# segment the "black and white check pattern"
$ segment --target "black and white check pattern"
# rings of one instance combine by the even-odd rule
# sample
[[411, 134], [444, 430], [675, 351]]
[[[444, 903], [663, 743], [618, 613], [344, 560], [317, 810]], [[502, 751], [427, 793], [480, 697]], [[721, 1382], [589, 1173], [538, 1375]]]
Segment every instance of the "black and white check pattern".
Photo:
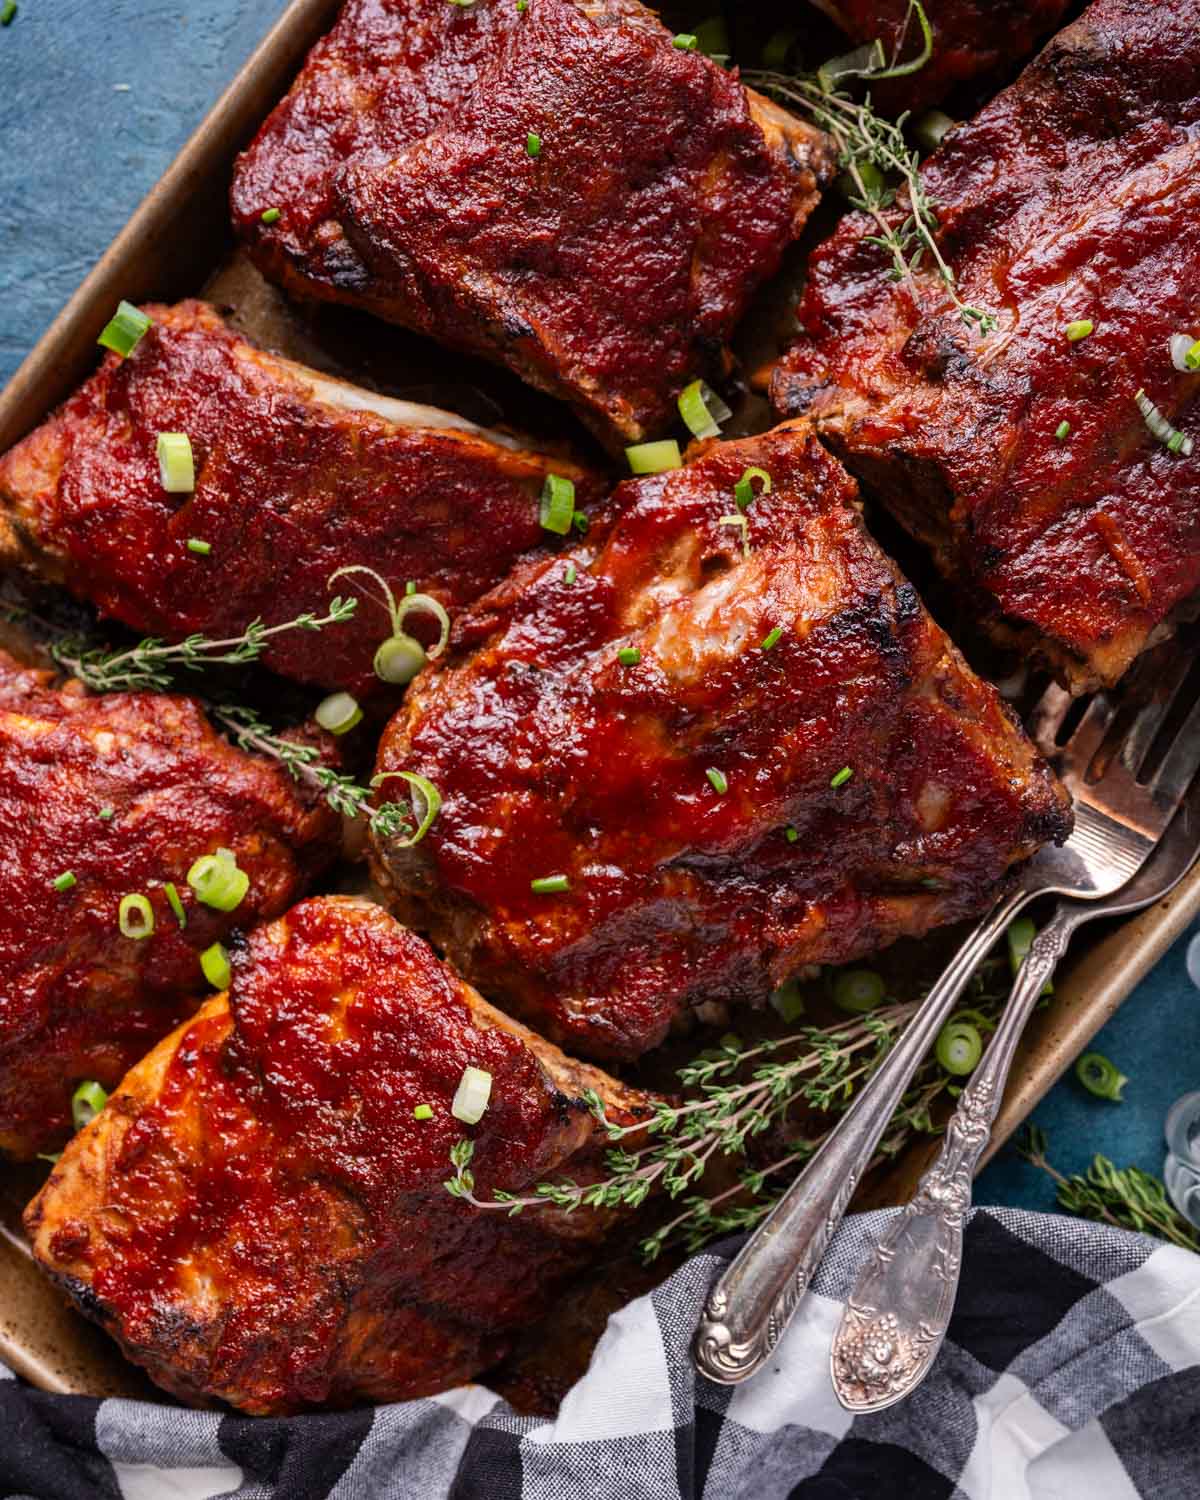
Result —
[[705, 1291], [735, 1243], [691, 1260], [652, 1294], [614, 1316], [586, 1377], [570, 1392], [554, 1422], [519, 1416], [482, 1386], [381, 1409], [286, 1420], [249, 1419], [147, 1403], [47, 1396], [10, 1377], [0, 1380], [0, 1494], [8, 1500], [565, 1500], [1060, 1500], [1200, 1500], [1200, 1258], [1146, 1238], [1059, 1217], [990, 1208], [975, 1211], [967, 1232], [963, 1283], [948, 1340], [929, 1380], [907, 1403], [870, 1417], [850, 1417], [834, 1400], [828, 1376], [828, 1349], [854, 1269], [887, 1216], [870, 1214], [847, 1222], [771, 1364], [744, 1386], [723, 1389], [695, 1377], [688, 1349]]

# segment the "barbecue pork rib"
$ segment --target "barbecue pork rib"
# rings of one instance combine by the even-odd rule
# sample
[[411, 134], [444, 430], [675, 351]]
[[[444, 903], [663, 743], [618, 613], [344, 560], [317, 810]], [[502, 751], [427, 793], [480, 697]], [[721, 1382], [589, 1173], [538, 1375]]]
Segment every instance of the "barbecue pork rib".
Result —
[[1200, 586], [1200, 453], [1173, 452], [1150, 429], [1134, 397], [1143, 389], [1165, 420], [1200, 442], [1199, 375], [1174, 369], [1168, 340], [1200, 331], [1200, 0], [1146, 7], [1128, 0], [1098, 0], [970, 123], [959, 128], [921, 170], [925, 191], [938, 204], [940, 246], [965, 302], [995, 312], [999, 327], [983, 340], [964, 326], [927, 259], [909, 282], [895, 283], [886, 256], [863, 238], [875, 227], [853, 216], [814, 254], [799, 317], [802, 334], [773, 376], [773, 400], [784, 415], [811, 413], [840, 457], [936, 555], [943, 572], [962, 583], [995, 636], [1038, 651], [1074, 689], [1113, 684]]
[[[71, 1092], [86, 1078], [111, 1088], [137, 1059], [193, 1009], [206, 987], [198, 956], [213, 943], [286, 909], [337, 852], [340, 824], [324, 803], [308, 798], [280, 766], [236, 749], [216, 735], [193, 699], [148, 693], [85, 697], [77, 687], [54, 688], [51, 674], [27, 669], [0, 652], [0, 1150], [22, 1158], [53, 1149], [71, 1132]], [[230, 850], [251, 882], [243, 901], [229, 913], [198, 902], [186, 878], [194, 860], [222, 848]], [[120, 899], [131, 892], [145, 896], [154, 912], [154, 933], [142, 940], [121, 936]], [[186, 917], [181, 927], [162, 887], [172, 882]], [[55, 889], [56, 878], [70, 876], [68, 889]]]
[[[714, 448], [689, 467], [620, 485], [612, 500], [617, 522], [602, 540], [599, 527], [567, 557], [529, 565], [459, 619], [449, 658], [419, 676], [381, 743], [376, 772], [418, 772], [439, 788], [442, 809], [419, 845], [376, 844], [376, 876], [413, 925], [424, 926], [470, 979], [553, 1037], [590, 1054], [632, 1057], [661, 1041], [674, 1018], [696, 1002], [757, 1000], [809, 962], [842, 962], [981, 908], [1008, 866], [1069, 829], [1068, 800], [992, 688], [976, 678], [860, 524], [853, 484], [802, 423]], [[772, 487], [740, 512], [733, 489], [748, 468], [766, 471]]]
[[[450, 607], [472, 599], [504, 577], [517, 557], [550, 537], [539, 523], [539, 494], [551, 470], [575, 483], [577, 506], [586, 513], [602, 490], [597, 479], [566, 459], [524, 450], [512, 439], [435, 409], [383, 397], [265, 352], [235, 334], [209, 305], [187, 300], [173, 307], [148, 306], [154, 325], [126, 360], [114, 355], [46, 422], [0, 460], [0, 560], [29, 564], [139, 631], [177, 640], [195, 631], [218, 637], [239, 634], [255, 617], [274, 625], [307, 611], [323, 615], [332, 592], [362, 595], [356, 619], [318, 632], [292, 631], [271, 640], [262, 659], [279, 674], [364, 695], [380, 686], [372, 670], [373, 651], [390, 632], [387, 614], [352, 578], [328, 582], [338, 567], [367, 564], [402, 595], [408, 580]], [[194, 494], [164, 491], [155, 447], [159, 431], [188, 433], [197, 476]], [[192, 538], [210, 545], [207, 555], [188, 550]]]
[[478, 0], [468, 8], [433, 0], [349, 0], [334, 31], [314, 49], [292, 89], [238, 162], [231, 196], [235, 225], [262, 269], [295, 293], [357, 305], [450, 345], [509, 366], [531, 384], [569, 401], [606, 441], [634, 442], [674, 421], [674, 397], [694, 375], [718, 379], [729, 370], [728, 339], [754, 289], [777, 269], [783, 250], [798, 235], [834, 165], [827, 141], [696, 51], [678, 49], [655, 17], [634, 0], [532, 0], [522, 13], [511, 0]]
[[[871, 98], [885, 114], [921, 109], [940, 102], [953, 87], [1025, 58], [1061, 19], [1071, 0], [925, 0], [924, 8], [932, 31], [932, 53], [928, 61], [912, 74], [871, 82]], [[857, 43], [882, 42], [886, 59], [896, 57], [902, 62], [919, 56], [922, 44], [921, 29], [909, 0], [811, 0]]]
[[[190, 1403], [219, 1398], [251, 1413], [276, 1414], [427, 1395], [467, 1380], [502, 1355], [511, 1332], [544, 1314], [557, 1286], [593, 1254], [612, 1212], [535, 1207], [516, 1218], [449, 1196], [450, 1148], [464, 1136], [473, 1140], [474, 1194], [489, 1201], [497, 1189], [516, 1192], [564, 1169], [580, 1184], [601, 1175], [606, 1137], [582, 1095], [595, 1089], [613, 1123], [631, 1124], [648, 1112], [649, 1098], [562, 1054], [493, 1009], [379, 907], [349, 897], [310, 899], [254, 934], [234, 957], [232, 985], [134, 1067], [100, 1116], [73, 1141], [25, 1216], [36, 1257], [87, 1314], [105, 1326], [158, 1383]], [[463, 1126], [450, 1112], [456, 1089], [468, 1064], [492, 1074], [490, 1103], [477, 1126]]]

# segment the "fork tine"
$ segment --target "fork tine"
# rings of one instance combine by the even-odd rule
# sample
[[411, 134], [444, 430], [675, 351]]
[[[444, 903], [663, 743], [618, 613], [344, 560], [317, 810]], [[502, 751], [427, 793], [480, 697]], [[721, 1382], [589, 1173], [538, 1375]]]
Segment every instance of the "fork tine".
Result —
[[1175, 702], [1193, 664], [1187, 655], [1181, 653], [1167, 664], [1161, 680], [1161, 685], [1154, 698], [1139, 711], [1122, 746], [1120, 758], [1126, 769], [1136, 776], [1149, 752], [1162, 725]]
[[1057, 753], [1057, 733], [1073, 701], [1071, 695], [1057, 684], [1052, 682], [1030, 711], [1027, 718], [1028, 732], [1040, 751], [1048, 757]]
[[1176, 803], [1184, 794], [1200, 768], [1200, 698], [1198, 698], [1174, 739], [1160, 767], [1147, 785], [1147, 789], [1159, 805]]
[[1105, 694], [1097, 694], [1089, 705], [1076, 729], [1063, 749], [1064, 763], [1064, 775], [1072, 774], [1083, 777], [1102, 744], [1116, 713], [1117, 704]]

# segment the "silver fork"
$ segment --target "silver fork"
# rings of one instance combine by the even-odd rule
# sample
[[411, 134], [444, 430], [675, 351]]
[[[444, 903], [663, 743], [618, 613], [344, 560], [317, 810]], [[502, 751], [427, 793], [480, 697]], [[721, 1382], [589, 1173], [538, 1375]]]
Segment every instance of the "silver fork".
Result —
[[1185, 877], [1200, 852], [1200, 820], [1192, 798], [1179, 810], [1146, 866], [1113, 896], [1093, 902], [1062, 901], [1052, 919], [1035, 938], [1015, 982], [1004, 1015], [949, 1124], [939, 1155], [920, 1181], [914, 1197], [873, 1250], [855, 1282], [833, 1342], [830, 1367], [835, 1391], [842, 1405], [855, 1413], [881, 1410], [905, 1398], [924, 1380], [943, 1342], [953, 1311], [961, 1265], [965, 1216], [970, 1207], [974, 1173], [987, 1146], [1020, 1035], [1076, 928], [1095, 918], [1133, 913], [1163, 898]]
[[[1142, 868], [1176, 810], [1200, 759], [1200, 703], [1195, 705], [1156, 774], [1144, 785], [1136, 777], [1183, 685], [1192, 660], [1182, 652], [1164, 671], [1156, 698], [1136, 715], [1120, 754], [1097, 779], [1088, 780], [1117, 711], [1117, 702], [1103, 695], [1094, 698], [1065, 746], [1058, 750], [1060, 773], [1075, 801], [1075, 829], [1064, 847], [1041, 850], [970, 934], [929, 993], [908, 1028], [816, 1154], [711, 1289], [696, 1336], [694, 1355], [699, 1372], [720, 1383], [735, 1384], [751, 1376], [769, 1357], [797, 1307], [894, 1112], [977, 965], [1011, 921], [1035, 897], [1050, 894], [1090, 903], [1116, 892]], [[1044, 748], [1051, 747], [1073, 700], [1054, 686], [1044, 694], [1033, 714], [1031, 729]]]

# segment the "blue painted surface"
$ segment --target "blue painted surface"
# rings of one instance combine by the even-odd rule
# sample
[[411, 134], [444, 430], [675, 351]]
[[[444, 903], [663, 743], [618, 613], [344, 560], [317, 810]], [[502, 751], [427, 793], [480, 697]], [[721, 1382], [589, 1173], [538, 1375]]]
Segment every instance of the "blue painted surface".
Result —
[[[203, 5], [141, 0], [21, 0], [19, 15], [0, 33], [0, 384], [9, 376], [282, 9], [282, 0], [204, 0]], [[1096, 1150], [1157, 1172], [1161, 1169], [1163, 1117], [1173, 1098], [1200, 1085], [1200, 993], [1186, 979], [1182, 941], [1122, 1009], [1096, 1043], [1132, 1078], [1122, 1107], [1094, 1100], [1070, 1077], [1050, 1095], [1036, 1115], [1051, 1137], [1054, 1158], [1066, 1170], [1082, 1169]], [[1006, 1152], [985, 1174], [979, 1199], [1042, 1209], [1053, 1206], [1050, 1184]]]

